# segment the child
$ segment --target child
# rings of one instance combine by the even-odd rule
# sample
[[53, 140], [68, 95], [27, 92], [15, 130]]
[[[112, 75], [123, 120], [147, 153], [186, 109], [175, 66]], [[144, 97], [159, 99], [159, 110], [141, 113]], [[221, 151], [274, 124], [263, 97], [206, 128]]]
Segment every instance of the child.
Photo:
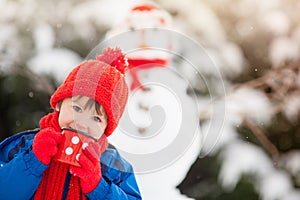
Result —
[[[54, 93], [51, 97], [50, 102], [54, 112], [43, 117], [40, 121], [40, 130], [22, 132], [10, 137], [0, 143], [0, 199], [14, 199], [18, 200], [33, 199], [44, 199], [51, 200], [68, 199], [72, 200], [87, 199], [125, 200], [142, 199], [130, 164], [124, 160], [113, 146], [108, 144], [106, 137], [114, 131], [123, 112], [127, 101], [128, 89], [124, 77], [127, 65], [127, 61], [119, 49], [106, 49], [101, 56], [97, 56], [96, 60], [85, 61], [72, 70], [64, 82]], [[62, 142], [62, 128], [69, 128], [84, 132], [98, 138], [96, 142], [90, 142], [77, 159], [80, 167], [62, 163], [54, 159], [57, 154], [59, 146]]]

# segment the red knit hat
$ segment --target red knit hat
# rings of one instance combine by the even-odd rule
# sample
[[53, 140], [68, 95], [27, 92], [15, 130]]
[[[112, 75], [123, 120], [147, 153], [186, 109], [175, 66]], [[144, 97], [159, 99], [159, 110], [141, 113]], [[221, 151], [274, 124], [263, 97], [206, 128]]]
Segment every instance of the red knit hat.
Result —
[[53, 109], [55, 109], [57, 103], [66, 98], [79, 95], [86, 96], [93, 99], [103, 106], [106, 112], [108, 119], [108, 124], [105, 130], [104, 135], [109, 136], [117, 126], [119, 120], [123, 113], [128, 97], [128, 88], [124, 78], [124, 75], [128, 67], [127, 60], [119, 48], [113, 49], [108, 48], [103, 51], [101, 56], [96, 56], [96, 60], [88, 60], [83, 62], [73, 69], [63, 83], [54, 93], [51, 98], [50, 103]]

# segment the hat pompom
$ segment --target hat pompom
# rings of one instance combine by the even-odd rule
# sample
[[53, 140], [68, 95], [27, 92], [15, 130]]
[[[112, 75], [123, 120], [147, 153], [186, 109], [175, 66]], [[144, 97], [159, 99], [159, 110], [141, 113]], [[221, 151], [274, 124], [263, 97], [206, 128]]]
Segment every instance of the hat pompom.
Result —
[[116, 49], [110, 48], [108, 48], [103, 50], [102, 55], [97, 55], [96, 58], [98, 60], [106, 63], [110, 65], [115, 67], [120, 73], [124, 74], [127, 72], [128, 68], [128, 64], [127, 59], [123, 53], [121, 52], [120, 48], [114, 48]]

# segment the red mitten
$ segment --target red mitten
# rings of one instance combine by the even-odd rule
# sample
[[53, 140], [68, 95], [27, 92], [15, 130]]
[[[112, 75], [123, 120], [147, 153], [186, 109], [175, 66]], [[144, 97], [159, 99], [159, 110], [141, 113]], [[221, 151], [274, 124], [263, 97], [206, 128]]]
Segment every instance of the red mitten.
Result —
[[54, 130], [55, 129], [50, 127], [41, 130], [37, 133], [34, 139], [33, 144], [33, 151], [36, 156], [43, 164], [48, 165], [50, 162], [52, 157], [57, 154], [59, 144], [62, 140], [62, 135], [58, 132]]
[[96, 188], [100, 181], [102, 177], [101, 171], [100, 158], [101, 153], [104, 152], [108, 144], [107, 139], [105, 135], [104, 135], [100, 138], [99, 142], [90, 142], [87, 147], [83, 150], [83, 153], [79, 156], [79, 160], [78, 161], [81, 166], [82, 167], [70, 166], [70, 173], [80, 178], [80, 183], [82, 190], [84, 193], [88, 193], [92, 191]]

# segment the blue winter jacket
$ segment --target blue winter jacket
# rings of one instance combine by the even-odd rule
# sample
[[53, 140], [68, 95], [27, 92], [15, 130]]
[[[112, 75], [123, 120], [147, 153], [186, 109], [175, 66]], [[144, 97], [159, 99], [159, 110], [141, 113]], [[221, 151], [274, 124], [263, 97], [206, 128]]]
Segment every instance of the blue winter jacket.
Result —
[[[11, 136], [0, 143], [0, 199], [11, 200], [25, 200], [33, 199], [34, 194], [37, 189], [42, 178], [42, 175], [47, 166], [41, 163], [34, 154], [32, 150], [32, 145], [34, 137], [38, 130], [33, 131], [27, 131]], [[123, 159], [121, 157], [117, 150], [111, 145], [109, 145], [106, 150], [101, 156], [101, 169], [103, 177], [97, 187], [91, 192], [86, 195], [88, 199], [93, 200], [99, 199], [112, 200], [133, 200], [142, 199], [134, 176], [133, 170], [131, 165]], [[63, 196], [66, 196], [68, 187], [66, 187]]]

